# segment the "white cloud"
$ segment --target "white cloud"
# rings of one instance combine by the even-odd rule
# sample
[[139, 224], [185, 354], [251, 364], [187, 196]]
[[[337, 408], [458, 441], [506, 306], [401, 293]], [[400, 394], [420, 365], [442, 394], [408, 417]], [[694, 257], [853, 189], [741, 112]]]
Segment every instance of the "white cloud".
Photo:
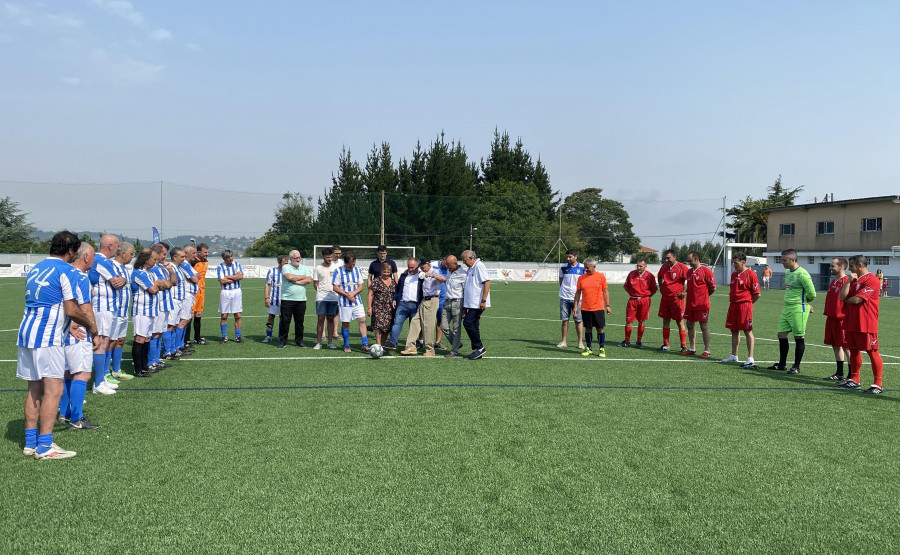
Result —
[[79, 28], [83, 26], [82, 20], [70, 14], [64, 13], [52, 14], [47, 15], [47, 19], [59, 25], [67, 27]]
[[92, 4], [98, 7], [106, 10], [117, 15], [122, 18], [139, 27], [144, 27], [144, 17], [142, 13], [134, 8], [133, 4], [125, 0], [91, 0]]
[[79, 85], [81, 83], [81, 79], [76, 77], [65, 77], [60, 80], [64, 83], [68, 85], [75, 86]]
[[161, 41], [168, 40], [172, 39], [172, 33], [165, 29], [159, 28], [150, 33], [150, 38], [156, 41]]
[[13, 24], [25, 27], [30, 27], [34, 26], [32, 15], [28, 9], [20, 5], [3, 2], [1, 14], [2, 14], [3, 18], [13, 23]]
[[201, 48], [198, 44], [194, 43], [186, 43], [185, 46], [186, 49], [192, 51], [196, 52], [201, 50]]

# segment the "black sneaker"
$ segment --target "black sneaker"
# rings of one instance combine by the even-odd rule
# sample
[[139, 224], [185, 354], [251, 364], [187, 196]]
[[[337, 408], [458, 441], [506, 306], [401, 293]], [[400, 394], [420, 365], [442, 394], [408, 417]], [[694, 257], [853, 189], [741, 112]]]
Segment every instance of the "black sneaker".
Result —
[[844, 387], [850, 389], [855, 389], [860, 387], [860, 384], [853, 380], [848, 378], [847, 380], [843, 381], [839, 386]]
[[639, 341], [635, 343], [635, 348], [639, 349], [643, 349], [643, 345], [641, 341]]
[[772, 370], [779, 370], [783, 371], [786, 370], [786, 367], [782, 365], [776, 363], [766, 368]]
[[466, 358], [471, 360], [475, 360], [480, 359], [483, 357], [486, 352], [485, 348], [483, 348], [479, 349], [473, 350], [471, 354], [465, 357]]
[[791, 367], [786, 373], [790, 375], [795, 375], [800, 373], [800, 371], [798, 367], [794, 366], [795, 367]]
[[84, 415], [80, 420], [68, 423], [68, 429], [99, 429], [101, 426], [92, 422]]
[[417, 340], [415, 344], [417, 349], [425, 347], [424, 346], [424, 341], [422, 340]]
[[224, 344], [228, 342], [228, 341], [227, 337], [222, 337], [220, 340], [220, 344]]
[[235, 336], [234, 342], [237, 343], [244, 343], [244, 341], [242, 337], [240, 336], [236, 337]]
[[826, 377], [823, 378], [823, 380], [833, 381], [837, 382], [845, 380], [844, 379], [843, 375], [833, 374], [833, 375]]
[[306, 346], [304, 342], [302, 341], [295, 341], [296, 346], [301, 348], [305, 348]]
[[189, 347], [193, 345], [194, 343], [194, 342], [190, 340], [186, 340], [184, 344], [185, 347]]
[[202, 338], [195, 342], [196, 345], [208, 345], [208, 342], [203, 338]]
[[621, 347], [629, 347], [631, 346], [629, 342], [623, 341], [616, 346]]
[[662, 352], [666, 352], [670, 351], [670, 347], [667, 345], [661, 345], [657, 350], [657, 351]]
[[[684, 346], [682, 347], [681, 348], [679, 354], [684, 355], [688, 354], [690, 352], [688, 348]], [[694, 353], [695, 355], [695, 350]]]
[[862, 393], [869, 394], [880, 394], [883, 392], [882, 388], [876, 385], [872, 385], [866, 390]]
[[151, 377], [151, 375], [150, 371], [146, 371], [140, 372], [135, 371], [133, 375], [138, 378], [147, 378]]
[[276, 347], [279, 349], [283, 349], [286, 347], [286, 343], [284, 342], [279, 342], [278, 346]]

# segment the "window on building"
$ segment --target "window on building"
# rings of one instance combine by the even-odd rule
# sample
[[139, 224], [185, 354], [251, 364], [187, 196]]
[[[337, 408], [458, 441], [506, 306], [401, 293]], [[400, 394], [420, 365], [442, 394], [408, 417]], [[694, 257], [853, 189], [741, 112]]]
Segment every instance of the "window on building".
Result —
[[807, 263], [811, 265], [814, 264], [815, 264], [815, 257], [813, 256], [808, 256], [807, 259]]
[[834, 221], [822, 221], [817, 223], [817, 235], [829, 235], [834, 234]]
[[889, 257], [885, 256], [873, 256], [871, 260], [871, 264], [874, 265], [884, 266], [889, 265]]
[[793, 236], [795, 229], [795, 224], [792, 223], [788, 224], [781, 224], [780, 229], [779, 236]]
[[777, 264], [781, 264], [782, 262], [782, 257], [780, 256], [775, 256], [774, 259], [774, 263]]
[[878, 217], [879, 218], [863, 218], [861, 221], [861, 232], [878, 232], [882, 231], [882, 218]]

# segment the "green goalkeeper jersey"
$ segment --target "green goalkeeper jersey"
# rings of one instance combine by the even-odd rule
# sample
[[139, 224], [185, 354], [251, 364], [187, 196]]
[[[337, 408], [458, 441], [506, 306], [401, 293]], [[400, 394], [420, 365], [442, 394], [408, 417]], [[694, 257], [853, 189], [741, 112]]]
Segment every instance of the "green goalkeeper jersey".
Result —
[[793, 306], [800, 306], [805, 310], [805, 305], [815, 299], [816, 295], [814, 286], [810, 275], [807, 270], [799, 266], [794, 270], [787, 270], [784, 277], [785, 289], [785, 293], [784, 298], [786, 307]]

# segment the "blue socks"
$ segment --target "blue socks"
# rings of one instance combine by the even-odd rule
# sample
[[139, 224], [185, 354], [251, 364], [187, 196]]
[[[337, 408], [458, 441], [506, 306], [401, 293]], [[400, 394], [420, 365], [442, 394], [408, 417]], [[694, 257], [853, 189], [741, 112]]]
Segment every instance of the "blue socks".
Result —
[[591, 351], [592, 347], [592, 343], [593, 335], [591, 331], [586, 331], [584, 335], [586, 349]]
[[235, 332], [235, 337], [237, 338], [241, 337], [241, 329], [236, 329]]
[[107, 357], [106, 352], [101, 354], [93, 354], [94, 376], [94, 386], [99, 386], [104, 380], [108, 370]]
[[599, 332], [598, 335], [599, 346], [600, 348], [604, 348], [605, 342], [605, 332]]
[[69, 378], [64, 380], [64, 386], [61, 398], [60, 397], [59, 410], [60, 414], [65, 418], [70, 418], [71, 414], [70, 407], [70, 393], [71, 385], [74, 380]]
[[362, 335], [362, 344], [364, 347], [368, 347], [368, 340], [366, 335]]
[[184, 346], [184, 340], [186, 328], [176, 328], [175, 333], [175, 351], [182, 349]]
[[225, 338], [226, 336], [227, 338], [227, 324], [222, 324], [220, 325], [221, 331], [221, 337]]
[[87, 382], [79, 380], [73, 380], [70, 387], [69, 402], [71, 413], [69, 417], [71, 421], [76, 422], [83, 417], [83, 406], [86, 394]]
[[38, 444], [38, 428], [25, 428], [25, 448], [36, 448]]
[[343, 328], [342, 327], [341, 332], [343, 339], [344, 344], [344, 348], [347, 349], [349, 348], [349, 329], [347, 328]]
[[53, 434], [52, 433], [48, 434], [41, 434], [37, 435], [37, 447], [36, 452], [42, 454], [50, 450], [51, 445], [53, 442]]
[[148, 344], [149, 345], [148, 358], [148, 364], [152, 365], [160, 361], [160, 339], [157, 337], [151, 337], [151, 338]]
[[111, 353], [112, 368], [113, 372], [121, 372], [121, 362], [123, 354], [123, 348], [115, 348]]

